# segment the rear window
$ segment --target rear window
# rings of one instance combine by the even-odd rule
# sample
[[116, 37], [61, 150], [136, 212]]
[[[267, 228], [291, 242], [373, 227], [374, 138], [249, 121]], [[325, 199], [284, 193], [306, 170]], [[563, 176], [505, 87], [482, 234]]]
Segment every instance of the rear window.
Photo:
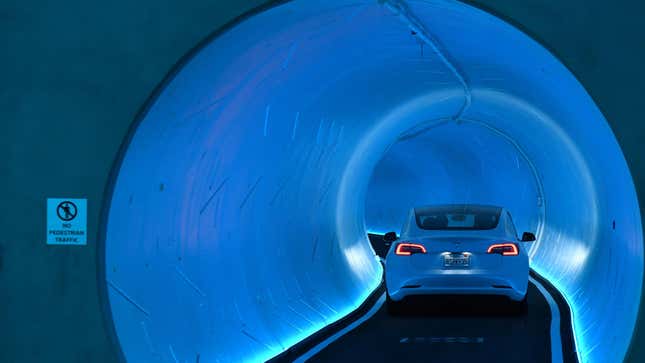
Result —
[[426, 230], [487, 230], [496, 228], [499, 222], [501, 212], [501, 208], [489, 206], [441, 206], [433, 207], [415, 208], [416, 222], [419, 228]]

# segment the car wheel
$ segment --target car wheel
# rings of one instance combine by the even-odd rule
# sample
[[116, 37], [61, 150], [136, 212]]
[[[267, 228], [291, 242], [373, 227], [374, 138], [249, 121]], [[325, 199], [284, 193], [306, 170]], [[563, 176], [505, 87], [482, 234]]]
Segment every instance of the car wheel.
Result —
[[391, 315], [399, 315], [401, 312], [401, 302], [395, 301], [390, 298], [389, 294], [386, 293], [386, 306], [387, 312]]

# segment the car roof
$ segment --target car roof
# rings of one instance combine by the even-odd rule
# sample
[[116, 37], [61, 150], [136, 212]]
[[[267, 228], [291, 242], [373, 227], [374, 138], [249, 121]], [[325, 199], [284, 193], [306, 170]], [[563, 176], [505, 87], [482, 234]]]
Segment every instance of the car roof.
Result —
[[458, 230], [440, 230], [432, 231], [419, 229], [416, 223], [416, 214], [418, 209], [421, 213], [425, 209], [440, 208], [445, 207], [452, 208], [450, 207], [460, 208], [464, 207], [469, 208], [481, 208], [500, 209], [500, 216], [506, 211], [506, 208], [499, 206], [487, 204], [471, 204], [462, 203], [460, 204], [446, 204], [426, 205], [414, 207], [410, 209], [408, 217], [401, 231], [401, 236], [409, 236], [411, 237], [425, 235], [456, 234], [467, 234], [490, 235], [498, 235], [503, 234], [504, 229], [502, 223], [498, 223], [495, 229], [487, 230], [466, 230], [462, 231]]
[[411, 210], [416, 212], [417, 210], [422, 211], [427, 209], [442, 208], [475, 208], [506, 209], [500, 206], [487, 204], [470, 204], [462, 203], [460, 204], [446, 204], [426, 205], [413, 207]]

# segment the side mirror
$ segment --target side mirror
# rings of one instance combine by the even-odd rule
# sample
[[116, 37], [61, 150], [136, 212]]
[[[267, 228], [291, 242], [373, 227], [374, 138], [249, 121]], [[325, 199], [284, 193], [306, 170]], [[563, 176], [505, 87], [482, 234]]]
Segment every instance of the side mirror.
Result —
[[395, 232], [387, 232], [383, 237], [384, 242], [385, 240], [386, 245], [388, 245], [390, 244], [398, 238]]
[[536, 238], [534, 234], [530, 232], [524, 232], [521, 239], [522, 242], [531, 242], [536, 240]]

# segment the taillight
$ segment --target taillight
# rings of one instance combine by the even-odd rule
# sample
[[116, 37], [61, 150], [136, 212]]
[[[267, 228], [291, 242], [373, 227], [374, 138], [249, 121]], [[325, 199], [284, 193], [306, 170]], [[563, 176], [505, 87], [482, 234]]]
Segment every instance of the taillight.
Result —
[[498, 244], [494, 244], [489, 247], [487, 251], [488, 254], [500, 254], [504, 256], [517, 256], [519, 253], [519, 249], [517, 245], [513, 243], [502, 243]]
[[397, 255], [407, 256], [418, 253], [426, 253], [426, 250], [424, 246], [420, 244], [411, 243], [403, 242], [404, 243], [399, 243], [396, 248], [395, 253]]

